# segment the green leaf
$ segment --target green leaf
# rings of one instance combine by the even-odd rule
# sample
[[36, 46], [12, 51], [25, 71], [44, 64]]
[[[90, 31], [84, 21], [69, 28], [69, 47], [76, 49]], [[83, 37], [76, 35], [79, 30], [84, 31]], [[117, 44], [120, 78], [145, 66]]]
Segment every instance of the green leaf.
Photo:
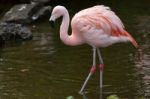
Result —
[[65, 99], [74, 99], [74, 97], [73, 96], [69, 96]]
[[108, 99], [118, 99], [120, 98], [116, 95], [111, 95], [106, 98]]

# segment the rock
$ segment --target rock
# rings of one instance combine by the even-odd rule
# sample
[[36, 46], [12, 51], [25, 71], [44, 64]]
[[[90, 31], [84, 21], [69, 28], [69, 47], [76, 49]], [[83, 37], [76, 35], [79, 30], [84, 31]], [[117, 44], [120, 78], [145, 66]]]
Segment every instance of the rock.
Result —
[[11, 4], [24, 3], [30, 3], [31, 0], [0, 0], [0, 4]]
[[49, 13], [50, 15], [50, 10], [53, 8], [50, 6], [45, 6], [43, 7], [36, 13], [32, 16], [32, 20], [36, 20], [43, 17], [44, 16], [48, 15]]
[[49, 13], [50, 15], [50, 11], [52, 7], [50, 6], [44, 6], [43, 4], [39, 3], [34, 3], [30, 4], [22, 4], [16, 5], [9, 10], [3, 17], [1, 21], [2, 22], [7, 22], [12, 23], [16, 22], [14, 23], [24, 24], [28, 24], [42, 17], [43, 16], [47, 15]]
[[30, 3], [32, 1], [30, 0], [17, 0], [17, 3]]
[[6, 4], [7, 2], [7, 4], [11, 3], [12, 4], [25, 3], [35, 2], [36, 3], [46, 3], [50, 1], [51, 0], [0, 0], [1, 5], [2, 4]]
[[46, 3], [50, 1], [51, 0], [31, 0], [31, 2], [40, 3]]
[[17, 36], [22, 39], [24, 40], [29, 39], [31, 39], [33, 35], [32, 36], [32, 32], [29, 30], [30, 29], [25, 26], [21, 26], [19, 30], [17, 32]]
[[33, 14], [37, 12], [42, 6], [42, 5], [38, 3], [33, 3], [35, 4], [21, 4], [13, 6], [4, 16], [1, 21], [2, 22], [13, 22], [21, 24], [27, 24], [32, 22], [32, 18]]
[[0, 37], [2, 41], [4, 41], [14, 39], [24, 39], [22, 40], [31, 39], [32, 38], [32, 34], [30, 30], [25, 26], [20, 25], [22, 24], [10, 23], [0, 23]]
[[0, 21], [0, 42], [1, 42], [0, 44], [8, 40], [15, 39], [24, 39], [22, 40], [30, 39], [32, 38], [32, 34], [29, 28], [24, 25], [26, 25], [33, 22], [34, 21], [35, 21], [39, 19], [48, 14], [50, 14], [51, 6], [44, 6], [44, 3], [50, 1], [48, 0], [35, 0], [37, 1], [33, 0], [35, 1], [30, 4], [21, 4], [13, 6], [2, 18]]

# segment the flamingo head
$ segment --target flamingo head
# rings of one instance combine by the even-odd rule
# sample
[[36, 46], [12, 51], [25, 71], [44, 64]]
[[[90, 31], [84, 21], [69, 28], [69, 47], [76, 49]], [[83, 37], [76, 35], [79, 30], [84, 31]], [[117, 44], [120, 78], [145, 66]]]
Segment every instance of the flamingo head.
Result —
[[50, 23], [53, 28], [54, 26], [54, 24], [55, 20], [64, 15], [64, 13], [66, 10], [67, 9], [63, 6], [58, 6], [54, 7], [54, 9], [52, 11], [51, 16], [49, 20]]

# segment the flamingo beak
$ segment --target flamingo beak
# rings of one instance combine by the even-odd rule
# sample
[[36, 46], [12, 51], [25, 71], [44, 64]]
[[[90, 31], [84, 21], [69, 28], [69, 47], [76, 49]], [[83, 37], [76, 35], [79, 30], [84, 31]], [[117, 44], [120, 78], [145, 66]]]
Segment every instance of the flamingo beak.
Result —
[[55, 19], [56, 19], [54, 15], [50, 15], [52, 16], [50, 17], [49, 22], [52, 28], [54, 28], [55, 27], [54, 22], [55, 24]]
[[49, 22], [52, 28], [56, 27], [55, 26], [54, 22], [55, 23], [53, 20], [50, 20]]

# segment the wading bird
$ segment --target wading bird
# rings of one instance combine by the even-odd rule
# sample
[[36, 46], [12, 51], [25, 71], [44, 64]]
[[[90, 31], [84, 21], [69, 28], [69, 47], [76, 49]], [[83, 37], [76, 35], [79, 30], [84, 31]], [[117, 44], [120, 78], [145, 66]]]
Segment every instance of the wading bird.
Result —
[[97, 53], [99, 58], [100, 64], [99, 63], [100, 73], [100, 88], [102, 88], [102, 77], [103, 73], [104, 65], [99, 48], [101, 48], [109, 46], [115, 43], [124, 42], [130, 42], [136, 47], [138, 47], [138, 45], [132, 36], [126, 31], [122, 22], [120, 19], [110, 8], [103, 5], [99, 5], [92, 7], [82, 10], [75, 14], [71, 21], [71, 25], [72, 31], [71, 35], [68, 34], [68, 31], [70, 19], [67, 9], [63, 6], [56, 6], [52, 11], [51, 16], [49, 20], [51, 24], [58, 18], [62, 16], [62, 22], [60, 28], [60, 39], [67, 45], [74, 46], [83, 44], [87, 44], [93, 47], [93, 63], [89, 73], [79, 92], [79, 93], [83, 93], [83, 91], [89, 79], [96, 69], [96, 51]]

